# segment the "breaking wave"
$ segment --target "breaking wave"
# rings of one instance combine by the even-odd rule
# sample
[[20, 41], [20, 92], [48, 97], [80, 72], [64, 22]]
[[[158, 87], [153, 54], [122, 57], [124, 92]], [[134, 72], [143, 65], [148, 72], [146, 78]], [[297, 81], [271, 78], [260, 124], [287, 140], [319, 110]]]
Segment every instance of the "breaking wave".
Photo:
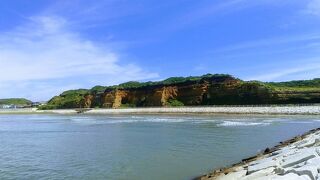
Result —
[[221, 127], [226, 127], [241, 126], [262, 126], [269, 125], [272, 123], [268, 122], [241, 122], [237, 121], [239, 122], [235, 121], [224, 121], [216, 126]]

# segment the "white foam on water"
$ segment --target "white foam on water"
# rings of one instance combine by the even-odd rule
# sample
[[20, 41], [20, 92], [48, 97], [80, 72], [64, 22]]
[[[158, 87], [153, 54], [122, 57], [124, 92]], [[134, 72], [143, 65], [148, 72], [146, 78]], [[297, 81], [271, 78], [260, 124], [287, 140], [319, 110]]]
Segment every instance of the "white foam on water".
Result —
[[95, 119], [96, 118], [86, 117], [74, 117], [70, 119], [72, 121], [76, 123], [83, 124], [110, 124], [133, 123], [185, 123], [201, 124], [212, 123], [217, 124], [218, 122], [218, 126], [247, 126], [268, 125], [278, 120], [276, 119], [266, 119], [264, 120], [259, 118], [241, 119], [232, 118], [224, 119], [197, 118], [193, 117], [154, 117], [136, 116], [124, 117], [120, 116], [118, 117], [107, 117]]
[[103, 124], [105, 124], [105, 121], [101, 120], [97, 120], [92, 118], [86, 117], [75, 117], [77, 118], [73, 117], [75, 118], [70, 118], [71, 121], [78, 124], [87, 125]]
[[139, 117], [133, 117], [135, 118], [129, 117], [121, 117], [123, 118], [115, 117], [117, 118], [112, 117], [101, 119], [97, 119], [86, 117], [77, 117], [75, 118], [70, 118], [71, 121], [78, 124], [90, 125], [93, 124], [111, 124], [130, 123], [139, 123], [143, 122], [152, 123], [179, 123], [183, 122], [190, 121], [190, 120], [182, 118], [157, 118]]
[[75, 123], [87, 125], [98, 124], [110, 124], [133, 123], [179, 123], [206, 124], [211, 123], [215, 124], [219, 127], [245, 126], [263, 126], [270, 125], [274, 123], [309, 123], [320, 122], [320, 120], [304, 121], [291, 120], [275, 118], [228, 118], [224, 119], [220, 118], [212, 118], [205, 117], [201, 118], [193, 117], [163, 117], [141, 116], [113, 116], [109, 117], [98, 118], [86, 117], [71, 117], [70, 120]]
[[296, 124], [310, 124], [315, 122], [313, 121], [301, 121], [291, 120], [293, 121], [289, 121], [285, 123]]
[[136, 119], [132, 119], [116, 120], [108, 120], [105, 122], [109, 124], [126, 123], [138, 123], [142, 122], [159, 123], [179, 123], [184, 122], [189, 120], [182, 119], [166, 118], [138, 118]]
[[209, 119], [192, 119], [194, 120], [189, 120], [190, 122], [195, 124], [210, 123], [215, 123], [219, 120]]
[[241, 121], [243, 122], [235, 121], [224, 121], [216, 126], [221, 127], [227, 127], [242, 126], [264, 126], [272, 124], [269, 122], [247, 122]]

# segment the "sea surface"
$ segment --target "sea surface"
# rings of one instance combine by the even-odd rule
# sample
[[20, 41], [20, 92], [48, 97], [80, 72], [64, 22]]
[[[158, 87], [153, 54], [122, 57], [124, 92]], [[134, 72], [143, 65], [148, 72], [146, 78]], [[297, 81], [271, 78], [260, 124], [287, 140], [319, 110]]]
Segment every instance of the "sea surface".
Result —
[[320, 116], [269, 116], [237, 115], [212, 115], [208, 116], [184, 115], [136, 115], [94, 116], [76, 115], [72, 116], [62, 115], [0, 115], [0, 179], [88, 179], [133, 180], [179, 180], [190, 179], [216, 168], [234, 163], [276, 144], [280, 141], [288, 139], [293, 136], [303, 133], [311, 129], [320, 127]]

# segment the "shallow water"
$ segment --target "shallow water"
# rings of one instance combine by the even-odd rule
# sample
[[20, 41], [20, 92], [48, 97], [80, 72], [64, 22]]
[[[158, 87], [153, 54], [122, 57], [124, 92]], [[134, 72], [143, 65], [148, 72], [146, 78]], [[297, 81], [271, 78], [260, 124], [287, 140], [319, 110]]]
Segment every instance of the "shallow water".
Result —
[[311, 129], [320, 127], [320, 116], [247, 116], [241, 115], [235, 116], [227, 115], [210, 116], [178, 115], [146, 115], [124, 116], [90, 116], [28, 115], [0, 115], [0, 179], [127, 179], [143, 179], [164, 180], [189, 179], [207, 172], [214, 168], [234, 163], [280, 141], [305, 132]]

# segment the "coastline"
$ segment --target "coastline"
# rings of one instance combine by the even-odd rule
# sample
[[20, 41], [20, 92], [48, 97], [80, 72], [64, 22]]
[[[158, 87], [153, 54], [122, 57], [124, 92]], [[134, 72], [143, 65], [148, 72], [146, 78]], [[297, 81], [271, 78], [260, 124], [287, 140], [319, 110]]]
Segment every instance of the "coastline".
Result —
[[[217, 179], [221, 180], [240, 179], [255, 179], [259, 178], [264, 179], [289, 179], [296, 178], [315, 179], [320, 178], [320, 128], [306, 132], [307, 133], [295, 137], [286, 141], [282, 142], [274, 147], [265, 149], [266, 150], [252, 157], [247, 158], [238, 163], [228, 167], [215, 170], [205, 175], [193, 179], [196, 180], [213, 180]], [[0, 114], [48, 114], [71, 115], [75, 115], [80, 113], [86, 115], [103, 115], [148, 114], [212, 114], [257, 115], [320, 115], [320, 105], [288, 106], [240, 106], [196, 107], [164, 108], [145, 108], [111, 109], [75, 109], [53, 110], [38, 110], [34, 108], [22, 109], [0, 110]], [[313, 164], [315, 161], [316, 165]]]
[[234, 164], [228, 167], [217, 169], [205, 175], [193, 179], [196, 180], [226, 180], [241, 179], [245, 180], [256, 179], [311, 179], [311, 180], [320, 178], [320, 128], [309, 131], [302, 135], [298, 135], [271, 148], [267, 148], [262, 152], [252, 157], [247, 158], [236, 164]]
[[104, 109], [67, 109], [45, 110], [37, 110], [36, 108], [16, 109], [0, 109], [0, 114], [67, 114], [78, 114], [95, 115], [130, 114], [255, 114], [278, 115], [320, 115], [320, 105], [282, 105], [280, 106], [217, 106], [209, 107], [205, 106], [193, 107], [158, 107], [138, 108]]
[[84, 114], [160, 114], [164, 113], [168, 114], [172, 113], [177, 114], [187, 114], [191, 113], [196, 114], [263, 114], [278, 115], [276, 114], [283, 115], [320, 115], [320, 105], [315, 106], [226, 106], [204, 107], [184, 107], [174, 108], [176, 107], [167, 108], [163, 107], [159, 108], [139, 108], [117, 109], [93, 109], [89, 111], [84, 112]]
[[0, 109], [0, 115], [8, 115], [13, 114], [11, 115], [20, 114], [59, 114], [64, 115], [73, 114], [77, 114], [77, 111], [75, 109], [57, 110], [37, 110], [37, 108], [23, 108], [19, 109]]

